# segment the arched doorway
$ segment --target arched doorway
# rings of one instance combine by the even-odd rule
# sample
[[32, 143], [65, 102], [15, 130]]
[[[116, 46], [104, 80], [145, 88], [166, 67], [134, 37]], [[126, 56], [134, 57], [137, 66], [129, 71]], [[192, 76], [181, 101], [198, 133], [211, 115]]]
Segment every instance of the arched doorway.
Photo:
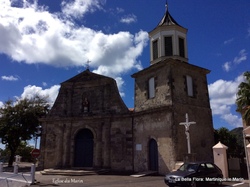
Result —
[[74, 165], [76, 167], [92, 167], [93, 165], [93, 148], [94, 144], [93, 137], [94, 137], [92, 132], [88, 129], [81, 129], [77, 134], [75, 138], [75, 147], [74, 156], [75, 154]]
[[154, 139], [150, 139], [149, 144], [149, 170], [156, 171], [158, 171], [158, 147], [157, 143]]

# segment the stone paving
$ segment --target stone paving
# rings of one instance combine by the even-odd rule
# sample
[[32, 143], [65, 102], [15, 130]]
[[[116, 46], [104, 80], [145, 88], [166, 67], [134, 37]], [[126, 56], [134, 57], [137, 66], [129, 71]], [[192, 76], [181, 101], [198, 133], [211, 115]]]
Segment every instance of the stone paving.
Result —
[[166, 187], [166, 186], [163, 180], [163, 176], [150, 176], [135, 178], [135, 177], [119, 175], [94, 175], [76, 176], [72, 176], [50, 175], [41, 175], [40, 173], [36, 173], [36, 178], [37, 182], [35, 186], [46, 186], [50, 187], [55, 186], [61, 186], [65, 187], [69, 186], [76, 187]]
[[[31, 163], [24, 163], [20, 165], [19, 171], [20, 171], [18, 175], [10, 172], [6, 172], [0, 173], [0, 187], [17, 187], [38, 186], [55, 187], [53, 186], [72, 187], [168, 187], [164, 182], [164, 176], [147, 176], [139, 177], [136, 175], [132, 176], [128, 175], [119, 175], [114, 173], [100, 174], [102, 175], [95, 174], [91, 174], [82, 176], [62, 175], [57, 174], [51, 175], [42, 175], [41, 171], [37, 171], [35, 174], [35, 184], [30, 184], [30, 179], [29, 179]], [[233, 183], [226, 182], [221, 186], [226, 187], [233, 186], [244, 187], [248, 186], [248, 181], [241, 181], [243, 182]], [[211, 186], [216, 187], [216, 185], [207, 184], [209, 185], [202, 185], [202, 187], [209, 187]], [[14, 168], [9, 168], [6, 167], [5, 170], [10, 171]], [[12, 180], [5, 180], [10, 179]]]

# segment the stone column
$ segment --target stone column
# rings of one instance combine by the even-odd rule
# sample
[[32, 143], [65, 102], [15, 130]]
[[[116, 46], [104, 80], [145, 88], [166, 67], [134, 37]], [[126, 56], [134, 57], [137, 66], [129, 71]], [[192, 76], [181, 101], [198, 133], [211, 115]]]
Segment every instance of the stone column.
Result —
[[226, 150], [229, 148], [223, 144], [220, 141], [219, 143], [214, 146], [213, 145], [213, 149], [214, 163], [222, 170], [223, 176], [224, 178], [228, 178], [228, 170], [227, 155]]

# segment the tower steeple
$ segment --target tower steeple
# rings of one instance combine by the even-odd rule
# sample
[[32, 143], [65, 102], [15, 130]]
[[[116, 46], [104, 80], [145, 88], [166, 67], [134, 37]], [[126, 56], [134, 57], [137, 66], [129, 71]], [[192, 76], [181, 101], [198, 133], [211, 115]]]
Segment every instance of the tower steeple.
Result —
[[178, 59], [184, 62], [188, 62], [186, 35], [187, 33], [187, 29], [183, 27], [179, 24], [177, 22], [171, 15], [169, 12], [167, 1], [166, 2], [166, 8], [164, 16], [162, 18], [156, 27], [156, 28], [149, 32], [150, 42], [150, 63], [151, 65], [160, 61], [164, 60], [168, 58]]

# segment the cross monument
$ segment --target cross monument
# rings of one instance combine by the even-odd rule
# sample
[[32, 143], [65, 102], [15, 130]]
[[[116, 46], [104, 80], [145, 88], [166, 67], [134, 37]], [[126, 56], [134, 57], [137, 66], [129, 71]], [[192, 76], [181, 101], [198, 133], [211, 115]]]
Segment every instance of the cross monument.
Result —
[[185, 127], [185, 132], [187, 140], [188, 152], [188, 154], [191, 154], [190, 139], [189, 126], [192, 124], [196, 124], [196, 122], [189, 122], [188, 114], [187, 112], [185, 116], [186, 120], [187, 121], [179, 123], [179, 125], [184, 125]]

